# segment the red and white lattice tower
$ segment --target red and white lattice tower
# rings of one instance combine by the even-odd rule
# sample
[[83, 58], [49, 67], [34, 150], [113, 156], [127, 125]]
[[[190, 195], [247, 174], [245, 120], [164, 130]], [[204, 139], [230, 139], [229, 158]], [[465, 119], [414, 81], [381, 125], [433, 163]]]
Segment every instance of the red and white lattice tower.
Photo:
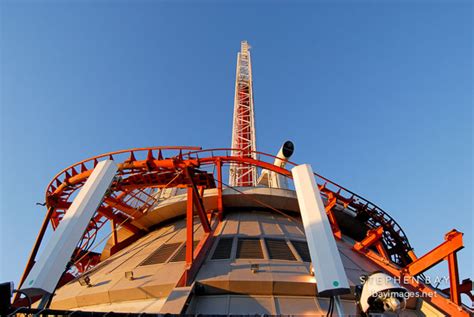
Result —
[[[241, 41], [241, 50], [238, 54], [237, 61], [233, 124], [232, 143], [232, 155], [236, 156], [256, 159], [256, 144], [254, 110], [253, 100], [252, 79], [251, 58], [247, 41]], [[255, 166], [238, 163], [230, 165], [229, 180], [230, 186], [255, 186], [257, 179], [257, 170]]]

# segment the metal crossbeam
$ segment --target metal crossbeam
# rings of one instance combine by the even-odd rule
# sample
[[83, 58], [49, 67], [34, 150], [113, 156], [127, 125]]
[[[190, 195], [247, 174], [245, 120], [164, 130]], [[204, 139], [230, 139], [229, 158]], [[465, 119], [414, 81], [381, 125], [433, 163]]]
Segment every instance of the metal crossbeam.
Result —
[[[234, 105], [233, 134], [232, 132], [232, 155], [234, 156], [251, 158], [256, 159], [256, 143], [253, 98], [251, 60], [248, 43], [244, 40], [241, 44], [241, 50], [238, 54], [237, 60], [236, 79]], [[257, 170], [255, 166], [239, 163], [234, 163], [230, 165], [229, 182], [230, 186], [256, 186], [257, 176]]]

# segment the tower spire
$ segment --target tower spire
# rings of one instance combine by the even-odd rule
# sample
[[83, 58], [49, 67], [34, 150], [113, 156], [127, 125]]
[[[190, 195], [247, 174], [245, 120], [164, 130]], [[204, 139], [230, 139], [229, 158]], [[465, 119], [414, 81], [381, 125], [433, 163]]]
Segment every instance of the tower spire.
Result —
[[[234, 109], [233, 123], [232, 144], [232, 155], [242, 157], [256, 159], [256, 143], [253, 100], [252, 77], [251, 59], [248, 41], [241, 41], [241, 49], [237, 57], [236, 82], [235, 86]], [[255, 166], [248, 165], [240, 163], [235, 163], [230, 166], [229, 181], [230, 186], [255, 186], [257, 178], [257, 170]]]

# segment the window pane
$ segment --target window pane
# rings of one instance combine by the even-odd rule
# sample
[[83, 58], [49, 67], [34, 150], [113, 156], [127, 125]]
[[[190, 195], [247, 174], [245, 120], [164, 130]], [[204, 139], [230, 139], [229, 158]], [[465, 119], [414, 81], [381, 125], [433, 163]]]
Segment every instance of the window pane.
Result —
[[[187, 242], [183, 243], [179, 250], [173, 257], [170, 261], [171, 262], [176, 262], [185, 261], [186, 257], [186, 243]], [[193, 249], [195, 249], [199, 242], [200, 241], [194, 241], [193, 244]]]
[[270, 259], [287, 260], [296, 260], [295, 256], [293, 254], [288, 246], [286, 241], [281, 239], [265, 239], [266, 246], [269, 254]]
[[233, 240], [233, 238], [220, 238], [213, 255], [211, 259], [229, 259], [231, 255], [232, 246]]
[[236, 258], [258, 259], [263, 259], [263, 253], [261, 247], [260, 240], [255, 238], [240, 238], [242, 239], [238, 239], [237, 254]]
[[311, 262], [311, 261], [309, 250], [306, 241], [299, 241], [291, 240], [291, 242], [304, 262]]
[[166, 262], [170, 256], [174, 253], [177, 248], [179, 247], [180, 243], [172, 243], [170, 244], [165, 244], [161, 246], [147, 257], [139, 266], [143, 266], [157, 264]]

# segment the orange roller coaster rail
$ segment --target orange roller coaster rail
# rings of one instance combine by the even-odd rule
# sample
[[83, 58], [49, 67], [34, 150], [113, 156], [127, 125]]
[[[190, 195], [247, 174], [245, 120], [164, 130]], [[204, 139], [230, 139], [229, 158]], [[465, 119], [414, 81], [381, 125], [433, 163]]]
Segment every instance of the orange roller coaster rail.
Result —
[[[143, 230], [134, 226], [131, 222], [142, 216], [158, 202], [155, 194], [158, 189], [174, 187], [188, 188], [188, 200], [193, 201], [188, 207], [187, 216], [192, 215], [195, 207], [211, 239], [213, 231], [223, 217], [222, 194], [222, 176], [222, 167], [227, 164], [241, 164], [269, 170], [291, 179], [291, 171], [278, 167], [269, 162], [274, 160], [275, 156], [260, 152], [253, 152], [259, 159], [231, 155], [234, 149], [224, 148], [203, 150], [199, 147], [179, 146], [157, 147], [137, 148], [107, 153], [84, 160], [68, 167], [56, 175], [47, 187], [45, 201], [48, 209], [20, 283], [22, 284], [34, 262], [46, 230], [50, 223], [54, 231], [69, 207], [77, 191], [85, 182], [100, 159], [114, 160], [118, 166], [118, 173], [96, 214], [91, 221], [76, 252], [80, 259], [76, 261], [76, 269], [80, 272], [90, 269], [97, 261], [97, 254], [88, 251], [104, 224], [109, 221], [115, 226], [120, 225], [139, 237], [143, 235]], [[378, 206], [366, 199], [320, 175], [315, 173], [318, 185], [327, 202], [326, 208], [337, 238], [341, 238], [341, 233], [331, 209], [337, 204], [353, 211], [358, 219], [364, 222], [369, 230], [369, 240], [356, 244], [356, 249], [381, 266], [386, 265], [390, 267], [390, 272], [395, 275], [394, 266], [399, 273], [409, 269], [412, 262], [419, 263], [405, 234], [396, 221]], [[214, 212], [203, 210], [202, 199], [203, 191], [209, 188], [218, 188], [218, 204], [217, 217], [213, 218]], [[192, 272], [196, 271], [194, 264], [200, 256], [200, 250], [210, 243], [205, 243], [194, 250], [187, 250], [187, 268], [181, 283], [186, 285], [192, 278]], [[437, 297], [437, 301], [448, 303], [442, 307], [445, 311], [459, 307], [459, 294], [451, 294], [450, 299]], [[374, 256], [374, 252], [364, 248], [366, 242], [377, 243], [378, 256]], [[457, 292], [458, 286], [453, 284], [453, 289]], [[289, 167], [296, 163], [288, 162]], [[91, 262], [86, 258], [89, 253]], [[457, 267], [452, 269], [457, 274]]]

